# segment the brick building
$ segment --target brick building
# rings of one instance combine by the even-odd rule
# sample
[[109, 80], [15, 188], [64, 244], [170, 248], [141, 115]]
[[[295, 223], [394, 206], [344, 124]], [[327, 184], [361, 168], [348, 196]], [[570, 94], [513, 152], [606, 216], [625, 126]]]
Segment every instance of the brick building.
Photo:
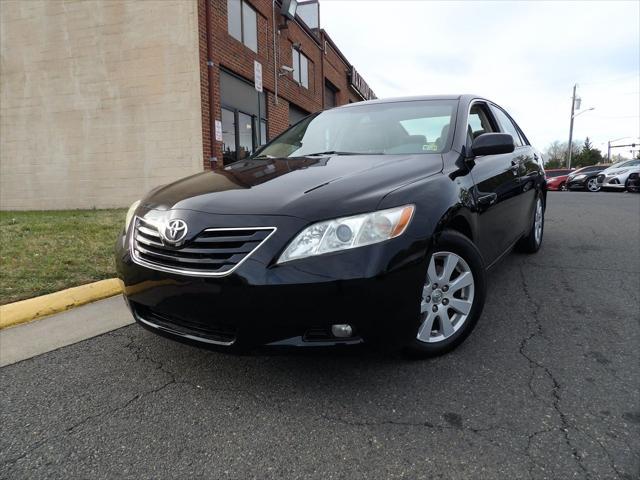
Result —
[[[299, 2], [296, 15], [291, 15], [291, 0], [87, 0], [71, 2], [60, 0], [6, 0], [0, 4], [0, 209], [42, 209], [123, 207], [153, 187], [196, 172], [239, 160], [307, 114], [342, 104], [376, 97], [320, 24], [319, 3], [315, 0]], [[256, 70], [262, 76], [262, 93], [255, 90]]]
[[[199, 26], [203, 123], [204, 169], [219, 166], [244, 157], [257, 147], [309, 113], [351, 102], [374, 98], [373, 94], [325, 31], [319, 27], [319, 5], [317, 0], [298, 4], [300, 14], [291, 19], [281, 14], [282, 2], [269, 0], [214, 0], [208, 3], [204, 0], [199, 0]], [[262, 94], [255, 91], [255, 77], [256, 63], [262, 72]], [[216, 120], [218, 123], [218, 136], [216, 139]], [[207, 34], [211, 35], [207, 45]]]

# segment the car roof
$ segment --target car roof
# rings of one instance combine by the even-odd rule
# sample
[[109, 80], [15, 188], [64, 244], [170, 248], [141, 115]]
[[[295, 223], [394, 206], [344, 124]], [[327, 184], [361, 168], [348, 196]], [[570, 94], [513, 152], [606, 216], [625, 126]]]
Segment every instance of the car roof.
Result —
[[371, 100], [353, 103], [337, 107], [337, 109], [351, 108], [352, 107], [371, 104], [378, 104], [391, 103], [404, 102], [436, 100], [462, 100], [469, 102], [474, 99], [488, 100], [477, 95], [469, 94], [450, 94], [446, 95], [431, 95], [415, 96], [399, 97], [380, 99]]

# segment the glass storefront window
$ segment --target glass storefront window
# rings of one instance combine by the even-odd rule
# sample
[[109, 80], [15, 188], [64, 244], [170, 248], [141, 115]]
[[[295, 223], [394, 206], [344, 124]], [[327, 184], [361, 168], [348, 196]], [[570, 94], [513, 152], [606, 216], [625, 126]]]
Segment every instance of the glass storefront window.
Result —
[[263, 145], [267, 143], [267, 133], [266, 122], [265, 120], [261, 120], [260, 130], [261, 134], [260, 141], [259, 140], [260, 145]]
[[222, 135], [223, 163], [225, 164], [230, 163], [236, 160], [235, 119], [235, 112], [224, 108], [222, 110]]
[[226, 108], [222, 108], [222, 124], [223, 138], [222, 142], [223, 154], [223, 161], [224, 165], [246, 158], [252, 154], [258, 147], [267, 143], [267, 124], [265, 119], [261, 119], [259, 126], [260, 132], [260, 140], [257, 135], [258, 121], [257, 117], [239, 111]]
[[253, 150], [253, 118], [249, 115], [239, 112], [238, 115], [239, 139], [238, 148], [238, 159], [240, 160], [249, 156]]
[[267, 111], [264, 93], [257, 94], [253, 84], [237, 76], [222, 70], [220, 76], [221, 109], [223, 128], [223, 161], [225, 165], [245, 158], [252, 154], [260, 145], [266, 143], [266, 118]]

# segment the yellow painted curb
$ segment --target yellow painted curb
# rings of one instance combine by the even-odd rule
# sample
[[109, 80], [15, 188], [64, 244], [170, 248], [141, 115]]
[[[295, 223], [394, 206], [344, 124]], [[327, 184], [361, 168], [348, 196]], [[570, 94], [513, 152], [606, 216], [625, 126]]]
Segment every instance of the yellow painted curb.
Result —
[[122, 286], [119, 279], [108, 279], [92, 283], [13, 303], [0, 306], [0, 329], [6, 328], [70, 309], [82, 305], [122, 293]]

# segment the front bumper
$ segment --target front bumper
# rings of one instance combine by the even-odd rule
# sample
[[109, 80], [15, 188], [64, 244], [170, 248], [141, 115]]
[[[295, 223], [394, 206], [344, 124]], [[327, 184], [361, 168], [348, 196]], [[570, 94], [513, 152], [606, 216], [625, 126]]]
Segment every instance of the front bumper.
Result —
[[598, 185], [602, 188], [621, 189], [625, 188], [624, 180], [622, 176], [612, 175], [613, 176], [598, 175], [597, 179]]
[[[160, 271], [136, 264], [131, 258], [128, 239], [124, 237], [118, 241], [116, 252], [117, 271], [123, 286], [124, 296], [137, 322], [152, 331], [177, 339], [222, 349], [244, 349], [259, 346], [303, 346], [308, 347], [367, 342], [394, 348], [408, 342], [415, 333], [419, 316], [420, 291], [426, 274], [425, 256], [428, 248], [428, 241], [418, 241], [406, 235], [375, 245], [275, 265], [274, 261], [287, 243], [304, 225], [299, 219], [279, 219], [278, 233], [236, 270], [223, 277], [195, 277]], [[332, 324], [350, 324], [355, 332], [352, 337], [340, 339], [331, 335]], [[259, 219], [251, 219], [248, 224], [254, 225]], [[211, 219], [210, 223], [215, 224], [221, 219]]]
[[587, 178], [584, 178], [580, 179], [575, 179], [567, 180], [566, 187], [569, 189], [584, 189], [586, 186]]
[[556, 191], [562, 190], [561, 189], [561, 188], [564, 182], [547, 182], [547, 190]]

